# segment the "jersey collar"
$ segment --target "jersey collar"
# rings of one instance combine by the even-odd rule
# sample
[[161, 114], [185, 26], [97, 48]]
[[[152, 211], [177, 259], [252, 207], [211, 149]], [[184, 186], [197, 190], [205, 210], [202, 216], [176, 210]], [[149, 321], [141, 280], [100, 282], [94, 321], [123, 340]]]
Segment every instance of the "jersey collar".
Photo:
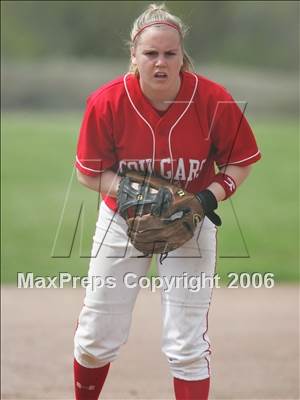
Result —
[[161, 117], [159, 114], [142, 92], [140, 87], [139, 80], [135, 75], [129, 73], [124, 76], [124, 84], [127, 95], [135, 113], [155, 130], [158, 124], [163, 124], [165, 129], [171, 128], [173, 125], [178, 123], [185, 115], [192, 104], [198, 84], [198, 79], [197, 75], [188, 72], [184, 72], [180, 75], [182, 76], [180, 89], [174, 101]]

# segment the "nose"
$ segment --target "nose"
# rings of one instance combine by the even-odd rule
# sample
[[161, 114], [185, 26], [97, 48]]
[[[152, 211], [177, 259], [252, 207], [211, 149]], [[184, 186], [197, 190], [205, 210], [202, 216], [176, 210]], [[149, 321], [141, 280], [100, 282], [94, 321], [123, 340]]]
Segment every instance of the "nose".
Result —
[[165, 59], [163, 55], [159, 56], [158, 57], [155, 64], [157, 65], [155, 66], [161, 66], [166, 64], [166, 63]]

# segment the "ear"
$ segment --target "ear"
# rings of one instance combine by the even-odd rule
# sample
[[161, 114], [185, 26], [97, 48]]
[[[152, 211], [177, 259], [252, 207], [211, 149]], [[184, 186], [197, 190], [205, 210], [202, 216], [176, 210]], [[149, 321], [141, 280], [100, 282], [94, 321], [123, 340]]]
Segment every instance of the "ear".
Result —
[[131, 47], [130, 52], [131, 50], [131, 60], [132, 64], [136, 64], [136, 52], [134, 47]]

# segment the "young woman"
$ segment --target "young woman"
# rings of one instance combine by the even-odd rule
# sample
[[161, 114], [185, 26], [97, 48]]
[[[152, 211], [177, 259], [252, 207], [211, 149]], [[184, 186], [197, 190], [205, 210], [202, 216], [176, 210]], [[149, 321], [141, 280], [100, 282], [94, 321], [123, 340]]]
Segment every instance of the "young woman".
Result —
[[[150, 5], [135, 21], [131, 34], [131, 65], [128, 73], [104, 85], [90, 95], [80, 131], [76, 161], [79, 182], [103, 195], [95, 233], [88, 278], [103, 277], [107, 284], [97, 287], [91, 284], [87, 289], [75, 336], [74, 369], [76, 399], [97, 399], [100, 393], [108, 372], [110, 363], [117, 358], [120, 346], [126, 342], [129, 332], [132, 312], [139, 289], [126, 284], [124, 277], [129, 272], [134, 272], [138, 277], [146, 275], [152, 258], [143, 257], [128, 240], [126, 223], [117, 210], [116, 195], [120, 179], [117, 173], [127, 168], [142, 171], [151, 170], [165, 178], [176, 182], [194, 194], [208, 189], [215, 202], [226, 200], [247, 177], [252, 164], [261, 158], [252, 131], [242, 112], [229, 93], [220, 85], [194, 73], [183, 43], [186, 29], [180, 19], [168, 12], [164, 5]], [[169, 291], [162, 291], [163, 351], [167, 357], [174, 380], [175, 399], [208, 399], [210, 378], [210, 345], [207, 333], [207, 319], [212, 290], [208, 285], [197, 291], [192, 291], [182, 281]], [[215, 272], [216, 254], [216, 225], [205, 217], [201, 228], [197, 229], [193, 239], [169, 254], [163, 265], [158, 265], [158, 273], [162, 276], [213, 276]]]

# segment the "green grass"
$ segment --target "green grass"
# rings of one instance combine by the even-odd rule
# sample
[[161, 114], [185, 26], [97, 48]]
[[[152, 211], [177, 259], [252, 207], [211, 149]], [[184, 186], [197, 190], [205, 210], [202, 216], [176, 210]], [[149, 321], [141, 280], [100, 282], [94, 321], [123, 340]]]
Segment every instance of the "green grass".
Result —
[[[77, 184], [75, 178], [71, 181], [78, 132], [81, 120], [81, 114], [68, 114], [4, 113], [2, 119], [2, 282], [16, 283], [16, 272], [31, 271], [38, 275], [55, 275], [59, 272], [69, 272], [75, 275], [87, 275], [88, 260], [79, 256], [89, 254], [97, 211], [97, 195]], [[223, 202], [219, 210], [223, 220], [223, 225], [218, 232], [218, 260], [217, 271], [225, 282], [228, 272], [274, 272], [276, 282], [290, 282], [298, 280], [298, 146], [298, 131], [297, 120], [280, 122], [262, 121], [251, 122], [264, 158], [253, 167], [253, 171], [246, 183], [242, 185], [231, 201]], [[85, 207], [84, 225], [82, 229], [82, 246], [79, 250], [80, 235], [77, 235], [71, 256], [67, 258], [81, 201]], [[66, 256], [66, 258], [52, 258], [53, 246], [65, 200], [68, 186], [70, 191], [64, 214], [62, 226], [57, 237], [54, 255]], [[150, 273], [155, 274], [155, 264]]]

